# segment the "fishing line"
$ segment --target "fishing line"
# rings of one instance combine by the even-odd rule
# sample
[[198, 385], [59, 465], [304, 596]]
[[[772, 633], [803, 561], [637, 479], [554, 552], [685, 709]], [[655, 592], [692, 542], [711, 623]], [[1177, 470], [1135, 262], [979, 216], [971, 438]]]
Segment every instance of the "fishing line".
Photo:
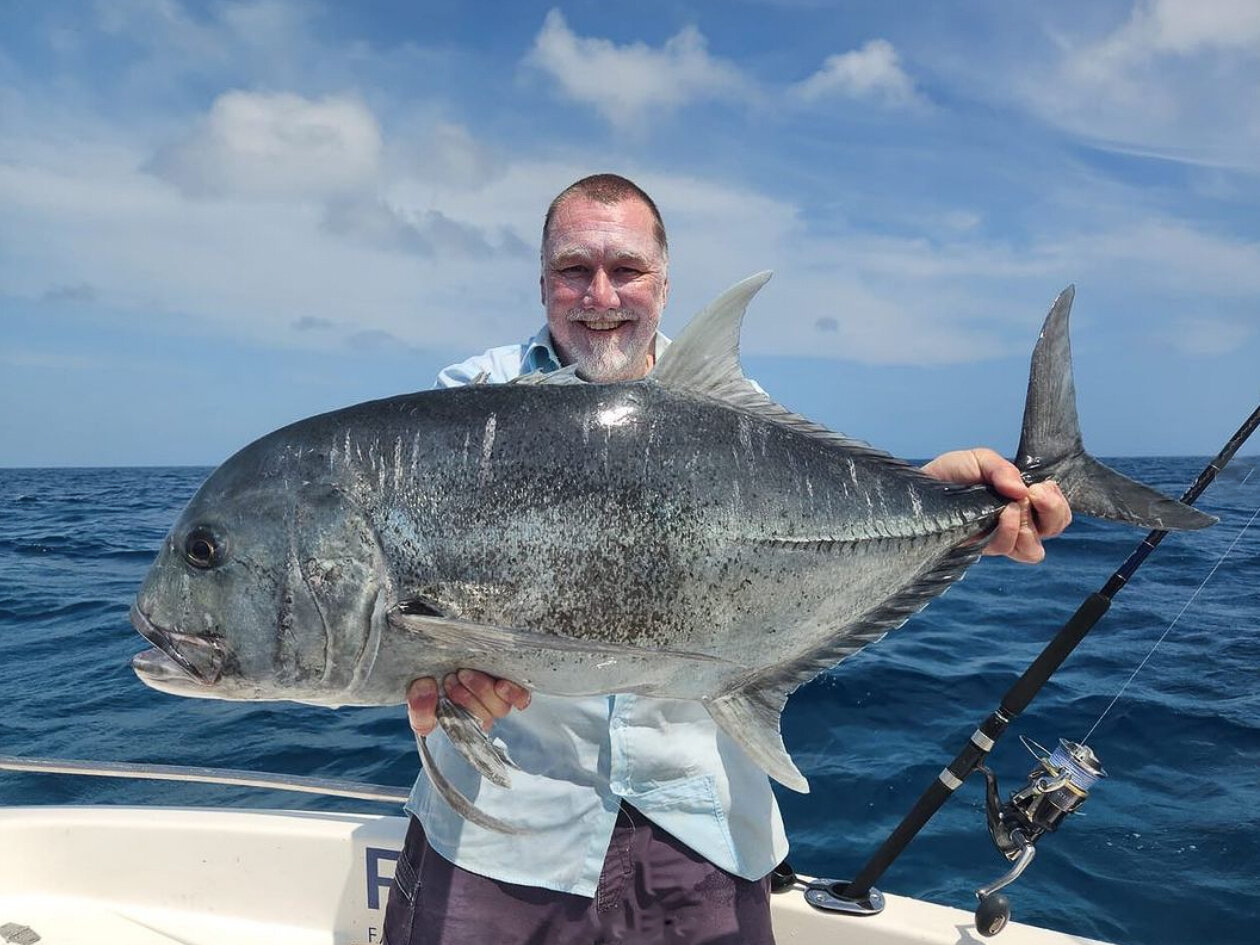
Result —
[[1260, 507], [1258, 507], [1205, 577], [1163, 633], [1156, 641], [1095, 722], [1080, 742], [1088, 743], [1092, 735], [1126, 690], [1148, 662], [1201, 592], [1233, 550], [1260, 513]]
[[1068, 750], [1067, 746], [1061, 742], [1059, 746], [1050, 754], [1049, 762], [1055, 769], [1069, 772], [1071, 782], [1079, 787], [1082, 791], [1088, 792], [1103, 775], [1097, 770], [1081, 763], [1078, 757]]

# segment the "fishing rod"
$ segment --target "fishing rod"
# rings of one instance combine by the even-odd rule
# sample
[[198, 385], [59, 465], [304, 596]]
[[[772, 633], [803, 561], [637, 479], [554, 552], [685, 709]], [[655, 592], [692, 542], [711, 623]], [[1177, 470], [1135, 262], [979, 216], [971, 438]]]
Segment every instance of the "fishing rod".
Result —
[[[1014, 865], [1005, 876], [977, 891], [976, 929], [983, 935], [995, 935], [1010, 921], [1009, 901], [997, 891], [1015, 880], [1031, 862], [1038, 837], [1053, 830], [1086, 800], [1090, 788], [1106, 774], [1094, 753], [1084, 744], [1061, 740], [1055, 752], [1047, 752], [1028, 739], [1023, 740], [1039, 761], [1023, 789], [1015, 792], [1004, 806], [998, 798], [996, 778], [983, 764], [996, 742], [1109, 608], [1113, 598], [1169, 532], [1155, 529], [1147, 535], [1099, 591], [1089, 595], [1004, 696], [996, 710], [979, 726], [956, 757], [945, 767], [852, 881], [814, 880], [806, 890], [806, 900], [819, 909], [871, 916], [883, 910], [883, 896], [873, 885], [970, 774], [980, 770], [986, 778], [986, 812], [989, 831], [996, 846]], [[1259, 405], [1180, 498], [1184, 504], [1193, 504], [1260, 424]]]

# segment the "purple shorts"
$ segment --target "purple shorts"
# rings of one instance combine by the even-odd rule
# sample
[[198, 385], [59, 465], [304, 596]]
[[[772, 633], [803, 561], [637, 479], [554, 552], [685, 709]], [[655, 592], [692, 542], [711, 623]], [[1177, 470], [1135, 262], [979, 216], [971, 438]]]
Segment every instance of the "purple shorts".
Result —
[[419, 823], [412, 817], [391, 890], [383, 929], [386, 945], [659, 945], [773, 945], [769, 903], [769, 878], [751, 881], [726, 873], [708, 862], [635, 810], [623, 805], [609, 845], [595, 898], [494, 881], [454, 866], [429, 846]]

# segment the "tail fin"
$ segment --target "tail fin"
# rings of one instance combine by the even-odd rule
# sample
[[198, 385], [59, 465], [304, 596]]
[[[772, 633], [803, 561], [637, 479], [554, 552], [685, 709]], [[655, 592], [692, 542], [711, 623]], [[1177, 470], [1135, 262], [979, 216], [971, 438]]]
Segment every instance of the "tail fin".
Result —
[[1052, 479], [1058, 482], [1074, 512], [1154, 529], [1173, 530], [1199, 529], [1217, 522], [1216, 518], [1166, 496], [1105, 466], [1084, 451], [1077, 415], [1068, 328], [1074, 289], [1071, 285], [1058, 296], [1045, 321], [1032, 360], [1022, 433], [1016, 463], [1028, 483]]

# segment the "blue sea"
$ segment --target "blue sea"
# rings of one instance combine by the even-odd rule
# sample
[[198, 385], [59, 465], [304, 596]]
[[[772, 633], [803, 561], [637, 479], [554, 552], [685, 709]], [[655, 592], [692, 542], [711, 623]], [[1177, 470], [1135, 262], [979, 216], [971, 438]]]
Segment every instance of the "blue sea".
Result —
[[[1260, 520], [1238, 538], [1260, 501], [1260, 472], [1254, 459], [1239, 459], [1198, 503], [1222, 522], [1202, 533], [1169, 537], [1117, 598], [1113, 608], [1009, 732], [990, 758], [1005, 793], [1022, 784], [1033, 763], [1017, 734], [1053, 748], [1059, 737], [1080, 740], [1181, 611], [1185, 611], [1089, 740], [1111, 776], [1096, 787], [1083, 810], [1041, 841], [1035, 862], [1009, 892], [1017, 920], [1131, 945], [1255, 942], [1260, 895]], [[147, 690], [129, 670], [129, 658], [146, 645], [128, 626], [128, 607], [162, 538], [208, 469], [0, 469], [0, 754], [230, 767], [408, 785], [419, 769], [403, 708], [329, 710], [292, 705], [256, 705], [182, 699]], [[809, 796], [780, 792], [798, 871], [834, 877], [852, 876], [1077, 605], [1106, 580], [1142, 537], [1137, 530], [1079, 519], [1037, 568], [988, 559], [907, 625], [794, 695], [784, 719], [785, 740], [813, 787]], [[879, 887], [971, 910], [974, 889], [1004, 873], [1007, 863], [990, 845], [982, 817], [983, 781], [976, 776], [964, 786], [885, 875]], [[0, 804], [203, 804], [397, 812], [381, 804], [214, 786], [0, 772]], [[1123, 471], [1179, 495], [1205, 462], [1197, 458], [1111, 459]], [[1238, 542], [1193, 602], [1186, 605], [1234, 541]]]

